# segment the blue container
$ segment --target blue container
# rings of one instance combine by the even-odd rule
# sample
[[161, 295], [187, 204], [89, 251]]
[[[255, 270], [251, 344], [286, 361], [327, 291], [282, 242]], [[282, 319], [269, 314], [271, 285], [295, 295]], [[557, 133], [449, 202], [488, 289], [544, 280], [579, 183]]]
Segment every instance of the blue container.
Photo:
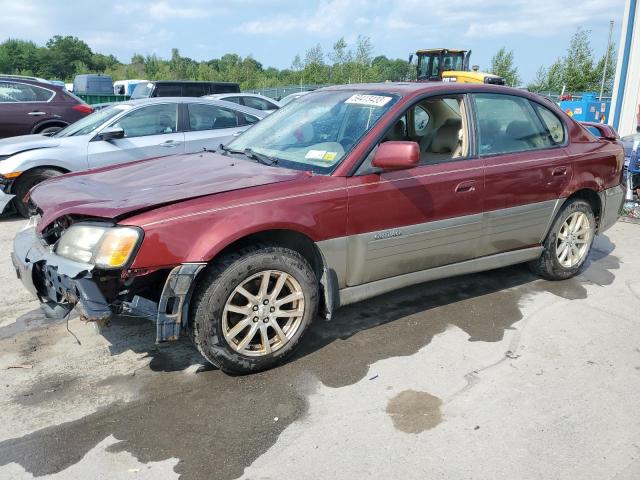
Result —
[[584, 121], [600, 123], [607, 123], [609, 118], [610, 100], [597, 101], [597, 97], [595, 93], [585, 93], [580, 100], [569, 100], [561, 101], [559, 105], [562, 110], [574, 119], [578, 121]]

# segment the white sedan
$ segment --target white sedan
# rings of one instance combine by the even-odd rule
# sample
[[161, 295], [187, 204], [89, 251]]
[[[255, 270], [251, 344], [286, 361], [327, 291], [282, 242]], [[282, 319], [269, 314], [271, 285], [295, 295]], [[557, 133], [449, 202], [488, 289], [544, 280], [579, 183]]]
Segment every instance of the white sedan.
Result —
[[214, 94], [205, 96], [204, 98], [220, 100], [231, 102], [268, 113], [271, 113], [281, 107], [281, 104], [277, 101], [269, 97], [260, 94], [248, 93], [224, 93], [220, 94]]

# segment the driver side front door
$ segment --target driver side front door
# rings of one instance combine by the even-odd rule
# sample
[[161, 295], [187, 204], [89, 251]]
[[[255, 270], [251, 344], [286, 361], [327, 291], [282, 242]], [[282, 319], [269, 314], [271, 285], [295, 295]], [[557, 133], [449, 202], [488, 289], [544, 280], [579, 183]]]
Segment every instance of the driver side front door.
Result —
[[132, 111], [109, 126], [123, 128], [125, 135], [123, 139], [103, 140], [93, 139], [88, 145], [88, 163], [90, 169], [145, 159], [184, 153], [184, 132], [178, 132], [178, 105], [174, 103], [163, 103], [144, 106]]

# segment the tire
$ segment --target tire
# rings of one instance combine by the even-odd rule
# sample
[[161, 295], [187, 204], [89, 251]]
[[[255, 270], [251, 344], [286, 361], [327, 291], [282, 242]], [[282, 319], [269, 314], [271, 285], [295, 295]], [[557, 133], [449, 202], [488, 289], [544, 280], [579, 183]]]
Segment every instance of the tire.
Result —
[[63, 128], [65, 127], [63, 126], [49, 126], [51, 127], [46, 127], [36, 132], [37, 133], [43, 135], [50, 135], [57, 132]]
[[[575, 276], [580, 270], [589, 255], [595, 235], [596, 223], [592, 208], [586, 201], [579, 199], [573, 199], [566, 202], [554, 221], [548, 234], [543, 244], [544, 249], [541, 257], [529, 264], [533, 272], [548, 280], [563, 280]], [[571, 222], [576, 219], [575, 230], [571, 230]], [[584, 226], [584, 221], [588, 221], [588, 226]], [[563, 237], [568, 239], [568, 243], [564, 241]], [[579, 235], [575, 233], [585, 232]]]
[[[292, 354], [304, 333], [316, 315], [318, 303], [318, 279], [308, 263], [298, 252], [278, 246], [262, 245], [247, 248], [224, 256], [209, 266], [197, 284], [190, 307], [190, 336], [201, 354], [212, 364], [225, 372], [233, 374], [245, 374], [261, 371], [277, 365]], [[290, 302], [279, 304], [279, 300], [296, 297]], [[237, 291], [241, 286], [249, 297]], [[263, 284], [267, 285], [265, 293], [261, 294]], [[289, 315], [281, 318], [277, 313]]]
[[19, 176], [15, 181], [12, 192], [15, 196], [13, 203], [18, 213], [25, 218], [29, 217], [31, 208], [28, 202], [22, 201], [32, 187], [46, 180], [63, 174], [63, 172], [53, 169], [43, 168], [41, 169], [34, 169]]

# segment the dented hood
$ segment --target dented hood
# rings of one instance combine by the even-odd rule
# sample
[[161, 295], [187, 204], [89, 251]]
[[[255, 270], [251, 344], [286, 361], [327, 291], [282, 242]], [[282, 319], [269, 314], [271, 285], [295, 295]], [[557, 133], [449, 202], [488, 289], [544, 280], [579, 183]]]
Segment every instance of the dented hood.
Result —
[[242, 159], [224, 156], [210, 152], [165, 157], [147, 160], [80, 173], [69, 174], [49, 180], [35, 187], [31, 193], [32, 201], [43, 211], [39, 229], [43, 228], [62, 215], [70, 214], [112, 218], [118, 218], [134, 212], [193, 198], [250, 187], [287, 181], [305, 176], [304, 172], [268, 166]]

